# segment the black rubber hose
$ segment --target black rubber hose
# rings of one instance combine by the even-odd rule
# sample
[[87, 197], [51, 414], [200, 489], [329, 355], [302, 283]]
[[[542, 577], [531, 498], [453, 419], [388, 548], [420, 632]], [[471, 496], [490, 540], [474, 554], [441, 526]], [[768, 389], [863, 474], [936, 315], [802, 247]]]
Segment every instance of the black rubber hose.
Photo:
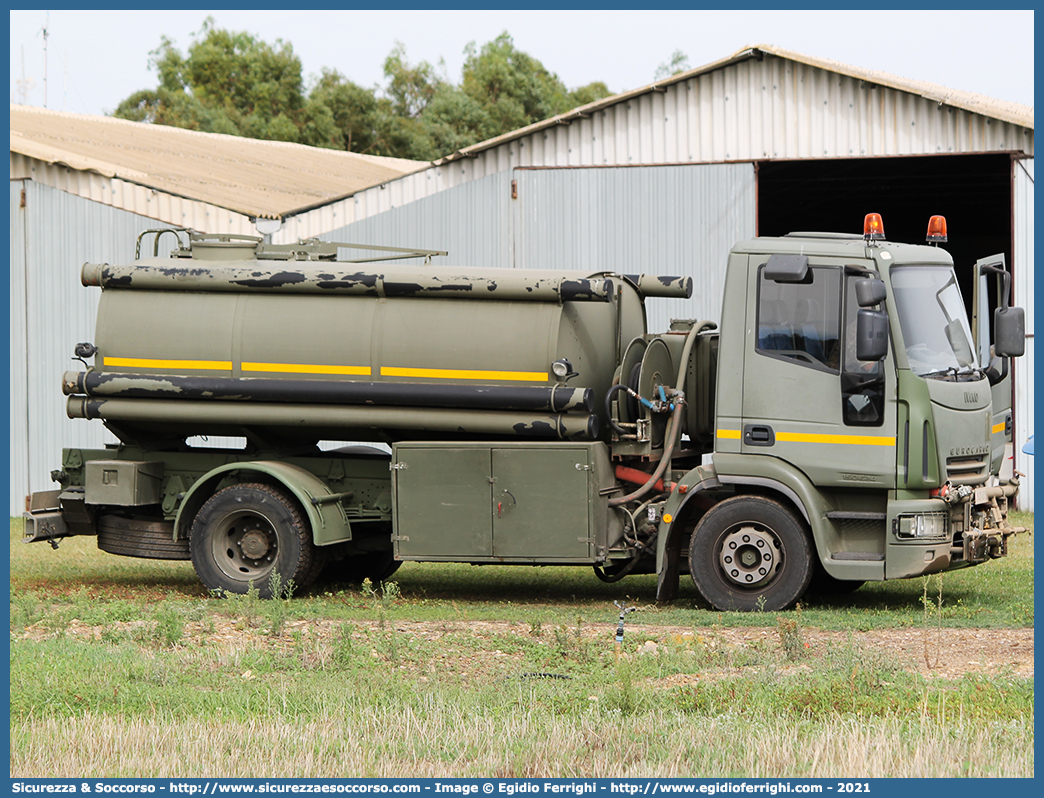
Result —
[[641, 544], [641, 548], [632, 560], [627, 563], [621, 570], [612, 574], [606, 574], [600, 566], [594, 564], [593, 568], [596, 575], [601, 581], [608, 583], [614, 583], [621, 580], [632, 572], [639, 562], [656, 540], [658, 532], [654, 532], [647, 541]]
[[619, 426], [617, 422], [613, 417], [611, 410], [611, 402], [616, 393], [621, 390], [625, 390], [627, 386], [622, 383], [618, 383], [610, 387], [606, 394], [604, 406], [605, 416], [608, 420], [611, 427], [615, 431], [620, 435], [624, 435], [628, 434], [627, 430]]

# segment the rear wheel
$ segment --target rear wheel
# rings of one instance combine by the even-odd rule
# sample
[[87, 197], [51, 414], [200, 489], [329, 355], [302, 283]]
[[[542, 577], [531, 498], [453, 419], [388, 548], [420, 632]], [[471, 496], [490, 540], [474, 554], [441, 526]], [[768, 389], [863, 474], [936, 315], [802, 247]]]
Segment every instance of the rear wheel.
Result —
[[173, 522], [160, 519], [127, 517], [111, 514], [106, 514], [99, 517], [96, 524], [97, 534], [97, 545], [100, 550], [122, 556], [151, 559], [180, 560], [190, 560], [189, 541], [184, 539], [174, 541]]
[[191, 559], [199, 577], [208, 589], [245, 595], [252, 584], [263, 598], [272, 598], [275, 573], [282, 590], [292, 580], [295, 592], [307, 589], [317, 576], [320, 565], [319, 555], [312, 542], [311, 531], [294, 501], [277, 488], [259, 482], [229, 486], [215, 494], [202, 506], [193, 523], [190, 538]]
[[690, 572], [699, 594], [715, 609], [726, 611], [781, 610], [795, 603], [806, 590], [812, 575], [812, 547], [804, 523], [777, 501], [758, 496], [736, 496], [715, 506], [703, 516], [693, 533], [689, 551]]

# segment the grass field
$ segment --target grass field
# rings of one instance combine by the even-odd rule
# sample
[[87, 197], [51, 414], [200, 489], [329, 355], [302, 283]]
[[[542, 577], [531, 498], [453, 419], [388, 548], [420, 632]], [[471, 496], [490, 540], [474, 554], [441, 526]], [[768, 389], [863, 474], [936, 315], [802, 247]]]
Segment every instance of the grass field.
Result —
[[[944, 678], [923, 676], [855, 640], [862, 631], [906, 629], [930, 642], [951, 629], [1017, 629], [1033, 626], [1033, 540], [1020, 535], [1007, 559], [940, 577], [865, 586], [845, 600], [809, 602], [787, 613], [720, 613], [698, 608], [690, 585], [671, 607], [654, 606], [652, 576], [606, 586], [587, 569], [406, 564], [386, 591], [330, 583], [291, 601], [208, 598], [188, 564], [122, 559], [97, 551], [92, 538], [66, 540], [59, 551], [19, 543], [20, 522], [11, 522], [11, 775], [15, 776], [298, 776], [848, 776], [1032, 776], [1034, 684], [1009, 671]], [[619, 649], [613, 639], [619, 613], [614, 600], [637, 606]], [[746, 645], [731, 644], [728, 631], [736, 627], [762, 627], [769, 633]], [[819, 630], [834, 630], [831, 642], [817, 642]]]

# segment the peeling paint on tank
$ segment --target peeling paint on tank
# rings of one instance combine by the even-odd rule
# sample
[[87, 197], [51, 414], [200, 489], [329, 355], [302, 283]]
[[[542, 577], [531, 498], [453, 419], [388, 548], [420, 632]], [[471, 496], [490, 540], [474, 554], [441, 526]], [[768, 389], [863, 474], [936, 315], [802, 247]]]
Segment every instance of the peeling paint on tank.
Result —
[[108, 266], [104, 266], [102, 272], [102, 281], [104, 285], [112, 287], [129, 287], [132, 283], [132, 279], [131, 275], [114, 276], [114, 272]]
[[[213, 279], [213, 275], [210, 269], [202, 268], [188, 268], [170, 267], [157, 270], [163, 275], [177, 279], [180, 278], [202, 278]], [[145, 267], [136, 267], [141, 271], [145, 273], [151, 273], [152, 269]]]
[[230, 280], [232, 284], [238, 285], [249, 288], [278, 288], [287, 285], [292, 285], [306, 282], [307, 278], [302, 273], [288, 272], [278, 272], [266, 278], [252, 279]]
[[379, 282], [383, 279], [383, 275], [358, 272], [353, 274], [346, 273], [339, 276], [335, 274], [329, 274], [317, 275], [316, 287], [326, 290], [336, 290], [340, 289], [353, 291], [358, 291], [359, 285], [370, 290], [362, 293], [368, 296], [377, 295], [377, 289]]
[[531, 424], [527, 424], [523, 422], [513, 425], [513, 429], [516, 434], [520, 436], [531, 437], [560, 437], [558, 429], [546, 422], [539, 421], [535, 421]]
[[385, 281], [383, 285], [383, 295], [389, 297], [402, 297], [415, 295], [422, 291], [422, 286], [417, 283], [398, 283]]

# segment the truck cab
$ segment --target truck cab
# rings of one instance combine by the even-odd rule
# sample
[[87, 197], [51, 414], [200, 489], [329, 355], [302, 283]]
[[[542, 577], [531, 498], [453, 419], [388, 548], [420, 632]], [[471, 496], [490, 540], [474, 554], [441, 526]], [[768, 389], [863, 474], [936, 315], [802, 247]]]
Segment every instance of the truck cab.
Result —
[[[800, 591], [803, 579], [843, 590], [871, 581], [918, 576], [971, 565], [1005, 554], [1007, 537], [1015, 531], [1002, 520], [1018, 479], [1003, 484], [997, 479], [994, 440], [1010, 417], [1010, 393], [1005, 393], [1007, 370], [981, 361], [949, 254], [939, 247], [898, 244], [883, 239], [883, 232], [860, 235], [805, 233], [740, 242], [730, 252], [721, 320], [712, 469], [705, 468], [701, 480], [715, 479], [737, 507], [771, 500], [787, 522], [812, 534], [809, 573], [796, 576], [789, 592]], [[784, 571], [805, 556], [803, 546], [788, 542], [765, 521], [738, 521], [730, 532], [708, 511], [695, 526], [690, 543], [691, 572], [703, 596], [717, 607], [751, 608], [780, 585]], [[1022, 354], [1019, 309], [998, 308], [995, 351], [999, 357]]]

